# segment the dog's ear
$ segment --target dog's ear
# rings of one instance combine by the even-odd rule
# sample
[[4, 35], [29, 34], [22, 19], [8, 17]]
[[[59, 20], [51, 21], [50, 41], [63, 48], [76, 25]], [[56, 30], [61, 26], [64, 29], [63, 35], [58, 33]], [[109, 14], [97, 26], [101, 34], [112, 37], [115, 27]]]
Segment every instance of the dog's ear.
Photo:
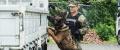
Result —
[[50, 16], [47, 16], [47, 18], [49, 21], [53, 23], [54, 21], [54, 17]]
[[67, 12], [61, 12], [60, 16], [62, 17], [62, 21], [65, 22], [67, 14]]
[[65, 17], [67, 14], [67, 12], [61, 12], [60, 15], [60, 17], [65, 18]]

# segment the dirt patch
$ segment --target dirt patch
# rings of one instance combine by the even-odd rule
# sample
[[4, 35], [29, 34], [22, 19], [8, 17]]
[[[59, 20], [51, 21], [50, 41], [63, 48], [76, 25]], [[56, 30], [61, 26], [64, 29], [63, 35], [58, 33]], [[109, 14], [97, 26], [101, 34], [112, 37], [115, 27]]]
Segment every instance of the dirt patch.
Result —
[[90, 43], [99, 44], [103, 44], [103, 42], [97, 34], [95, 30], [93, 29], [88, 29], [83, 37], [83, 41], [81, 42], [86, 43]]

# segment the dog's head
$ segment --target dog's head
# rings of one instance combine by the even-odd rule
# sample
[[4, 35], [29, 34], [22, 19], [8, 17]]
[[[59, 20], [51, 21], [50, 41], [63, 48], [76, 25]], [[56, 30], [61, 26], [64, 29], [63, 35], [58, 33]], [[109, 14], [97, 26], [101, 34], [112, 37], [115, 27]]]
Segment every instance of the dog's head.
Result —
[[66, 12], [62, 12], [53, 16], [47, 16], [48, 20], [52, 23], [55, 28], [56, 29], [60, 29], [63, 25], [65, 21]]

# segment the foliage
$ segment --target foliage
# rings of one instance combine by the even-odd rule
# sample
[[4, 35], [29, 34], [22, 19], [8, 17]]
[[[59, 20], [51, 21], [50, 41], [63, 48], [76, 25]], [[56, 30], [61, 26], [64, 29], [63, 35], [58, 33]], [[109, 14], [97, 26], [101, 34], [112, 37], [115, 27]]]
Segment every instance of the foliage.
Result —
[[[115, 22], [116, 18], [115, 14], [117, 11], [117, 0], [76, 0], [79, 1], [81, 3], [90, 5], [90, 7], [88, 8], [81, 8], [82, 12], [86, 17], [88, 19], [90, 28], [94, 28], [98, 34], [101, 38], [102, 39], [108, 41], [106, 40], [110, 40], [111, 37], [115, 37], [115, 25], [116, 27]], [[66, 5], [67, 0], [57, 0], [62, 3], [55, 3], [51, 5], [55, 5], [55, 7], [56, 7], [62, 10], [62, 9], [67, 10], [68, 9], [67, 4]], [[56, 14], [56, 12], [52, 10], [51, 12], [50, 10], [50, 14]]]
[[100, 2], [93, 2], [91, 8], [87, 10], [87, 14], [86, 17], [88, 18], [89, 24], [91, 28], [95, 28], [98, 34], [101, 38], [101, 39], [106, 40], [110, 40], [110, 37], [114, 37], [115, 35], [115, 17], [116, 19], [115, 13], [117, 12], [117, 8], [116, 4], [117, 6], [116, 2], [108, 1], [102, 1]]
[[112, 37], [114, 37], [115, 33], [114, 35], [115, 31], [115, 30], [113, 26], [112, 25], [110, 26], [106, 24], [98, 23], [95, 27], [97, 33], [98, 31], [98, 34], [101, 38], [102, 40], [106, 40], [106, 41], [110, 39]]

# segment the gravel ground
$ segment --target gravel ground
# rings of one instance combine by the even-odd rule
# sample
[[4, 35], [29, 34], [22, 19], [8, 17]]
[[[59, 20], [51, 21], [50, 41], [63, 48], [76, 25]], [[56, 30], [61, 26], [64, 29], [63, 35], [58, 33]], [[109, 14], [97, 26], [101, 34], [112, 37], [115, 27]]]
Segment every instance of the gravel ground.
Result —
[[[120, 50], [120, 46], [118, 45], [111, 45], [105, 44], [107, 45], [102, 45], [90, 44], [81, 44], [82, 49], [85, 50]], [[49, 44], [47, 50], [60, 50], [57, 46], [56, 44]]]

